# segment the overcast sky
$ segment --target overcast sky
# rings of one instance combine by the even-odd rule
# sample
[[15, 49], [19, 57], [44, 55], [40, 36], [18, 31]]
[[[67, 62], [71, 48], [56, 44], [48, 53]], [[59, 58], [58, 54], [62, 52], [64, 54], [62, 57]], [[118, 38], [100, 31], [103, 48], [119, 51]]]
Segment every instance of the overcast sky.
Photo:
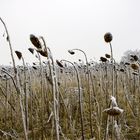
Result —
[[[98, 61], [100, 56], [104, 56], [105, 53], [109, 53], [110, 49], [108, 44], [104, 42], [104, 34], [107, 32], [111, 32], [113, 36], [112, 44], [114, 53], [114, 57], [118, 62], [122, 56], [124, 52], [130, 49], [135, 50], [140, 48], [140, 0], [0, 0], [0, 16], [5, 22], [8, 28], [11, 39], [12, 45], [14, 50], [18, 50], [22, 52], [26, 61], [26, 62], [30, 62], [37, 61], [28, 51], [28, 47], [33, 47], [29, 39], [29, 35], [32, 34], [39, 36], [41, 35], [45, 37], [47, 45], [51, 48], [53, 55], [56, 59], [64, 59], [71, 60], [75, 61], [80, 58], [83, 59], [83, 55], [79, 52], [76, 53], [75, 56], [70, 56], [66, 51], [70, 49], [77, 48], [84, 50], [88, 56], [88, 60], [93, 59]], [[0, 64], [7, 64], [11, 61], [9, 49], [8, 45], [4, 37], [3, 38], [4, 30], [3, 26], [0, 22]], [[16, 58], [16, 64], [18, 61]]]

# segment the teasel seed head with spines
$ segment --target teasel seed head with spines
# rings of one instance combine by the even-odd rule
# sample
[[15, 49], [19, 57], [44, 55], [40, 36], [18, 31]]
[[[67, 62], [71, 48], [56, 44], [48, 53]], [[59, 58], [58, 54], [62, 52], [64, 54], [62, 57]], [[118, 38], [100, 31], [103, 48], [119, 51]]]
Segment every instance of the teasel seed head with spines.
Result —
[[105, 42], [110, 43], [112, 41], [113, 37], [111, 33], [110, 32], [106, 32], [108, 33], [105, 33], [104, 38]]

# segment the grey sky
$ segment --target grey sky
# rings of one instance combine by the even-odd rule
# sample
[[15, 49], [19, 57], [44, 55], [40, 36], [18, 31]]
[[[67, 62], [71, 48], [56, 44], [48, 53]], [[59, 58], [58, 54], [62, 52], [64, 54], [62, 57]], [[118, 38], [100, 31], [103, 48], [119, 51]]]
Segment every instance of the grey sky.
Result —
[[[51, 49], [54, 57], [58, 59], [64, 58], [70, 60], [75, 60], [79, 58], [83, 59], [83, 55], [77, 52], [75, 56], [70, 56], [67, 52], [68, 49], [79, 48], [85, 51], [88, 55], [88, 59], [92, 59], [99, 60], [99, 56], [104, 56], [104, 54], [110, 52], [108, 44], [104, 42], [103, 36], [107, 32], [111, 32], [113, 35], [113, 39], [112, 43], [114, 54], [114, 58], [119, 61], [121, 57], [126, 50], [133, 49], [131, 50], [139, 49], [140, 45], [140, 0], [21, 0], [0, 0], [0, 16], [5, 22], [8, 28], [11, 38], [13, 49], [21, 51], [25, 57], [25, 60], [28, 62], [36, 61], [36, 59], [29, 53], [27, 49], [32, 46], [29, 40], [29, 34], [41, 35], [45, 37], [47, 44]], [[5, 40], [2, 36], [4, 32], [4, 28], [0, 22], [0, 64], [9, 64], [10, 60], [10, 54], [7, 42]], [[15, 62], [18, 62], [17, 58]]]

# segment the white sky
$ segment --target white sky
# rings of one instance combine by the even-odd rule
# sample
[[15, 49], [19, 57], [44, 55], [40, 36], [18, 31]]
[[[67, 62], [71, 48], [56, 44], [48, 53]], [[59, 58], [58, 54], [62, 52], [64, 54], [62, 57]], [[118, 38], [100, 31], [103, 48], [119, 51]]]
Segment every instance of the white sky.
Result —
[[[0, 0], [0, 16], [5, 22], [8, 28], [11, 39], [12, 45], [14, 50], [18, 50], [22, 52], [25, 57], [26, 62], [32, 62], [37, 60], [28, 51], [28, 47], [33, 47], [29, 39], [30, 34], [40, 35], [44, 36], [47, 42], [47, 45], [51, 48], [53, 55], [56, 59], [64, 59], [76, 61], [76, 59], [84, 59], [83, 55], [78, 51], [73, 57], [67, 53], [68, 49], [78, 48], [84, 50], [88, 56], [89, 61], [91, 59], [99, 60], [99, 56], [104, 56], [104, 54], [110, 52], [109, 45], [105, 43], [103, 37], [106, 32], [111, 32], [113, 36], [112, 44], [114, 53], [114, 58], [119, 61], [124, 52], [130, 49], [134, 50], [139, 49], [140, 45], [140, 0]], [[0, 24], [0, 64], [8, 64], [11, 60], [9, 48], [7, 43], [3, 37], [4, 29], [1, 23]], [[16, 60], [17, 64], [18, 62], [17, 58]]]

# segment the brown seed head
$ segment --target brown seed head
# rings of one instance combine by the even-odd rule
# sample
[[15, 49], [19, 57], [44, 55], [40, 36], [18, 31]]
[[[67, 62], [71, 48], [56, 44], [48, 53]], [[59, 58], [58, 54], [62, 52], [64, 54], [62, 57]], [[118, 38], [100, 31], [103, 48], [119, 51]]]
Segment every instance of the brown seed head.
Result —
[[132, 63], [131, 66], [132, 69], [137, 70], [139, 69], [139, 65], [135, 63]]
[[68, 50], [68, 52], [72, 55], [74, 55], [76, 53], [72, 50]]
[[39, 49], [37, 50], [36, 50], [39, 54], [45, 57], [48, 57], [48, 54], [46, 50]]
[[106, 59], [107, 58], [108, 58], [112, 57], [108, 54], [105, 54]]
[[37, 67], [33, 66], [31, 67], [36, 70], [37, 70]]
[[120, 71], [123, 72], [124, 72], [124, 69], [121, 68]]
[[130, 63], [126, 62], [125, 61], [125, 65], [130, 65]]
[[41, 44], [39, 40], [35, 35], [31, 34], [30, 36], [30, 40], [34, 46], [38, 49], [41, 49], [42, 48]]
[[34, 54], [34, 49], [32, 48], [28, 48], [29, 51], [33, 54]]
[[109, 108], [104, 110], [108, 115], [113, 116], [117, 116], [123, 113], [123, 110], [118, 107], [111, 107], [113, 108]]
[[136, 55], [129, 55], [135, 60], [133, 61], [138, 61], [138, 56]]
[[100, 61], [105, 62], [108, 60], [104, 57], [100, 57]]
[[16, 54], [19, 60], [22, 58], [22, 53], [18, 51], [15, 51]]
[[108, 43], [112, 41], [113, 37], [111, 33], [109, 32], [107, 32], [104, 36], [105, 43], [106, 41]]

